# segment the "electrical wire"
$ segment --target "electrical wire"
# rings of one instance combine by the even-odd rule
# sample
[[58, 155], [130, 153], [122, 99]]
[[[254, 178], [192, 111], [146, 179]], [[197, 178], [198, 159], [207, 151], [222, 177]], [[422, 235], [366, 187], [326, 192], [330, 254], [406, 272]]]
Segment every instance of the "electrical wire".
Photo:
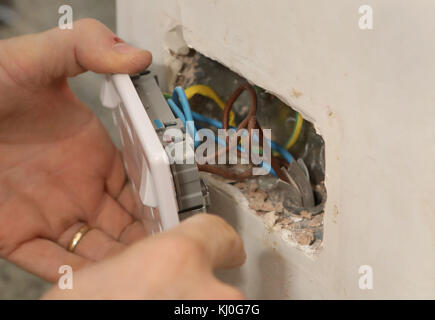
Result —
[[287, 142], [285, 146], [285, 149], [289, 150], [296, 142], [299, 138], [301, 132], [303, 121], [303, 120], [302, 116], [298, 113], [297, 112], [296, 118], [296, 122], [291, 135]]
[[192, 112], [192, 113], [194, 120], [199, 121], [206, 124], [210, 125], [210, 126], [218, 128], [218, 129], [222, 129], [222, 123], [219, 121], [205, 116], [195, 112]]
[[184, 126], [186, 125], [186, 120], [184, 116], [184, 114], [181, 110], [172, 99], [173, 98], [169, 98], [168, 100], [167, 98], [167, 102], [172, 111], [175, 115], [176, 117], [180, 118]]
[[[285, 147], [286, 151], [290, 150], [297, 141], [299, 139], [303, 123], [303, 119], [301, 115], [298, 113], [296, 113], [296, 121], [291, 134], [286, 143], [284, 149]], [[285, 155], [281, 152], [277, 150], [273, 150], [273, 155], [276, 156], [280, 153], [285, 159], [287, 155]], [[283, 147], [276, 145], [281, 148]]]
[[[222, 122], [223, 129], [229, 129], [229, 115], [233, 106], [235, 102], [245, 90], [248, 92], [251, 100], [250, 107], [248, 114], [245, 119], [242, 120], [237, 127], [237, 132], [243, 129], [247, 129], [250, 136], [252, 136], [252, 129], [259, 129], [259, 140], [261, 141], [263, 136], [263, 132], [257, 121], [255, 114], [257, 109], [257, 95], [255, 90], [252, 86], [247, 83], [241, 85], [236, 89], [227, 102], [223, 113]], [[281, 179], [285, 181], [288, 180], [281, 171], [279, 166], [275, 157], [272, 156], [271, 161], [271, 167], [276, 175]], [[228, 144], [229, 137], [227, 137], [227, 146], [226, 150], [228, 151], [229, 147]], [[245, 174], [240, 174], [240, 178], [244, 178]], [[251, 139], [249, 139], [249, 144], [251, 148]], [[217, 152], [215, 156], [218, 156]], [[252, 168], [251, 171], [252, 174]]]
[[[203, 121], [199, 120], [197, 120], [206, 123], [208, 123], [205, 121], [209, 121], [208, 125], [215, 126], [212, 124], [215, 124], [219, 126], [218, 128], [221, 128], [221, 124], [218, 120], [216, 120], [205, 117], [202, 115], [195, 112], [192, 112], [193, 116], [195, 120], [200, 119], [204, 120]], [[226, 146], [226, 142], [217, 135], [214, 134], [214, 139], [216, 143], [222, 145], [222, 146]], [[241, 145], [237, 145], [237, 149], [240, 151], [245, 153], [246, 151]], [[197, 128], [198, 129], [202, 129], [202, 127], [196, 123], [195, 125]]]
[[[223, 111], [225, 108], [225, 104], [217, 94], [211, 87], [204, 85], [199, 84], [188, 87], [185, 91], [186, 96], [188, 100], [197, 94], [201, 95], [213, 100]], [[298, 113], [296, 113], [296, 122], [291, 134], [284, 147], [286, 150], [290, 150], [299, 139], [303, 123], [303, 117]], [[223, 128], [217, 125], [219, 122], [216, 120], [203, 116], [197, 113], [192, 112], [194, 115], [194, 119], [208, 124], [218, 128]], [[289, 158], [288, 155], [281, 151], [282, 147], [274, 143], [273, 143], [277, 148], [272, 149], [280, 149], [280, 151], [276, 150], [273, 150], [275, 156], [281, 154], [285, 158]], [[229, 122], [230, 126], [235, 127], [235, 115], [233, 111], [230, 111]], [[172, 97], [169, 93], [164, 93], [164, 97], [168, 99]], [[177, 114], [178, 118], [180, 116]]]
[[[263, 134], [261, 127], [259, 126], [255, 116], [257, 107], [257, 98], [255, 90], [250, 85], [246, 83], [237, 88], [228, 101], [224, 108], [222, 122], [204, 116], [198, 113], [190, 111], [189, 97], [181, 87], [176, 87], [171, 98], [167, 93], [165, 96], [171, 109], [176, 116], [180, 118], [191, 136], [194, 137], [195, 149], [200, 142], [197, 136], [194, 120], [208, 124], [217, 128], [228, 129], [230, 128], [230, 118], [232, 111], [232, 106], [245, 89], [250, 94], [251, 102], [250, 108], [247, 117], [240, 122], [236, 129], [237, 134], [241, 130], [247, 130], [248, 134], [256, 140], [261, 141]], [[206, 164], [198, 165], [199, 170], [215, 173], [227, 178], [243, 180], [252, 176], [253, 172], [251, 168], [241, 173], [232, 172], [226, 169]], [[272, 156], [271, 163], [269, 164], [265, 162], [260, 163], [260, 167], [264, 168], [273, 175], [285, 180], [288, 180], [281, 172], [281, 160]], [[272, 149], [278, 151], [288, 163], [292, 162], [293, 158], [289, 152], [283, 147], [268, 139], [266, 141]], [[222, 151], [229, 152], [229, 136], [226, 142], [215, 136], [215, 142], [227, 147]], [[239, 145], [237, 148], [239, 156], [246, 151]], [[260, 138], [252, 133], [252, 129], [259, 129]], [[222, 150], [217, 150], [214, 155], [216, 159]], [[195, 89], [189, 92], [190, 97], [194, 95]], [[249, 140], [249, 146], [251, 147], [251, 140]], [[242, 136], [247, 135], [244, 132]], [[183, 108], [180, 109], [179, 105]]]
[[[188, 100], [189, 100], [194, 96], [198, 94], [208, 98], [212, 100], [223, 110], [225, 109], [225, 104], [214, 90], [210, 87], [206, 85], [198, 84], [199, 85], [194, 85], [187, 88], [185, 91]], [[235, 121], [235, 116], [234, 112], [231, 112], [230, 115], [229, 121], [231, 126], [236, 126]]]
[[[213, 119], [207, 117], [195, 112], [192, 112], [194, 120], [196, 120], [217, 128], [220, 129], [222, 128], [222, 124], [220, 121]], [[292, 155], [283, 147], [275, 142], [270, 140], [271, 149], [282, 156], [288, 163], [292, 163], [293, 159]], [[253, 138], [258, 141], [258, 136], [254, 134]], [[269, 141], [268, 138], [267, 141]], [[233, 128], [235, 127], [230, 127]]]
[[201, 143], [197, 134], [191, 109], [187, 97], [183, 88], [178, 85], [174, 90], [172, 96], [172, 100], [177, 104], [182, 106], [183, 114], [184, 112], [186, 130], [190, 135], [193, 139], [195, 148]]

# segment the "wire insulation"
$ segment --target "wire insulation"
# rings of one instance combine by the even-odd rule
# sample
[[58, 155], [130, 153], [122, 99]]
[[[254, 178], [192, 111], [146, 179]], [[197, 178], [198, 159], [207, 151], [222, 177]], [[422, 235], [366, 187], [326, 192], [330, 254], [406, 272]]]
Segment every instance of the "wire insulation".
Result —
[[297, 141], [299, 138], [301, 132], [303, 121], [303, 120], [302, 116], [298, 113], [297, 112], [296, 118], [296, 122], [291, 135], [288, 141], [285, 146], [285, 149], [289, 150]]
[[[197, 94], [201, 95], [208, 98], [212, 100], [223, 110], [225, 109], [225, 104], [214, 90], [210, 87], [206, 85], [205, 85], [197, 84], [199, 85], [194, 85], [187, 88], [185, 91], [188, 100], [189, 100], [194, 96]], [[235, 115], [233, 111], [232, 113], [231, 111], [229, 120], [231, 126], [235, 126]]]
[[[252, 86], [247, 83], [238, 87], [231, 96], [225, 105], [211, 88], [203, 85], [192, 86], [185, 91], [180, 87], [176, 87], [173, 92], [172, 97], [165, 95], [171, 109], [176, 116], [181, 119], [186, 128], [188, 133], [194, 138], [195, 148], [200, 144], [200, 140], [196, 130], [194, 120], [201, 122], [220, 129], [235, 129], [237, 133], [243, 130], [256, 141], [260, 142], [263, 137], [263, 132], [257, 121], [255, 114], [257, 109], [257, 96], [255, 91]], [[191, 111], [190, 105], [188, 100], [195, 94], [200, 94], [214, 100], [223, 110], [222, 122], [204, 116], [198, 113]], [[233, 113], [232, 108], [234, 103], [245, 90], [250, 94], [251, 102], [250, 108], [246, 118], [242, 120], [236, 128], [234, 128], [230, 120]], [[253, 172], [251, 168], [241, 173], [236, 173], [224, 168], [205, 164], [197, 166], [200, 170], [214, 173], [230, 179], [234, 179], [243, 180], [253, 176]], [[264, 168], [273, 175], [278, 177], [285, 181], [288, 179], [281, 173], [281, 160], [272, 156], [270, 164], [263, 162], [259, 166]], [[289, 164], [294, 160], [291, 155], [285, 148], [266, 138], [266, 142], [272, 150], [276, 150]], [[301, 125], [303, 118], [299, 116], [288, 145], [293, 145], [299, 136]], [[228, 135], [225, 141], [216, 136], [215, 141], [219, 144], [226, 147], [215, 152], [214, 157], [218, 158], [219, 154], [223, 152], [228, 152], [230, 147]], [[245, 151], [238, 142], [237, 150], [240, 158]], [[258, 129], [260, 137], [253, 133], [251, 129]], [[249, 139], [249, 147], [252, 148], [251, 139]], [[246, 136], [245, 132], [241, 136]]]

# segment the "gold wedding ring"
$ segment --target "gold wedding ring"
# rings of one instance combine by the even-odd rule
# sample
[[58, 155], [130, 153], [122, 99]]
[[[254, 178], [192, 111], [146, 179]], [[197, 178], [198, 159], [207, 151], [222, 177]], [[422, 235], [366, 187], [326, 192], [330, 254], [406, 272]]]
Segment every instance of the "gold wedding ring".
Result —
[[79, 229], [79, 230], [73, 237], [73, 238], [68, 248], [69, 253], [70, 252], [74, 252], [75, 249], [81, 240], [86, 234], [86, 233], [90, 231], [91, 229], [89, 226], [85, 225]]

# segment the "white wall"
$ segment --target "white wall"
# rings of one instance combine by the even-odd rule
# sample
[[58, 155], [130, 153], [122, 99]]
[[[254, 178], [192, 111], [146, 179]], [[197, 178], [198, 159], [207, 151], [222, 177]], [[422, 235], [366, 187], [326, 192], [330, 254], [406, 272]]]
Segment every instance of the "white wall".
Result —
[[[150, 1], [131, 0], [117, 2], [119, 36], [153, 51], [155, 68], [163, 83], [170, 75], [166, 66], [172, 63], [163, 41], [166, 31], [182, 24], [186, 43], [200, 52], [217, 60], [261, 86], [278, 95], [315, 124], [325, 141], [328, 200], [326, 209], [324, 247], [316, 260], [309, 259], [298, 250], [289, 246], [277, 235], [266, 231], [261, 221], [246, 209], [236, 205], [225, 192], [214, 190], [212, 197], [227, 203], [214, 207], [235, 223], [245, 240], [249, 258], [247, 265], [239, 271], [225, 275], [242, 288], [249, 297], [314, 298], [435, 298], [435, 129], [432, 123], [435, 116], [433, 81], [435, 77], [434, 1], [377, 0], [364, 3], [353, 0], [318, 1], [294, 0], [256, 1], [252, 0], [168, 0]], [[358, 26], [358, 7], [363, 4], [372, 4], [374, 15], [374, 30], [361, 31]], [[358, 288], [359, 266], [368, 264], [374, 268], [374, 290], [363, 290]], [[294, 90], [300, 91], [303, 95], [296, 97]]]

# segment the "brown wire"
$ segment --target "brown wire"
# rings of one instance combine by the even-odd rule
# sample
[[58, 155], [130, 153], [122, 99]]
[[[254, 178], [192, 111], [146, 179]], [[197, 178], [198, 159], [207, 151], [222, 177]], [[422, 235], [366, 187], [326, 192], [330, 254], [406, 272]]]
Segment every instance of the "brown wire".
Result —
[[256, 93], [253, 87], [249, 83], [244, 83], [237, 88], [231, 96], [227, 102], [223, 112], [223, 117], [222, 121], [223, 129], [229, 129], [229, 116], [232, 109], [234, 103], [245, 90], [249, 92], [251, 100], [251, 103], [249, 112], [245, 119], [237, 126], [237, 131], [243, 128], [246, 128], [250, 119], [255, 116], [257, 108], [257, 98]]
[[[222, 124], [223, 129], [228, 130], [229, 128], [229, 116], [234, 104], [243, 92], [246, 91], [249, 93], [251, 102], [248, 114], [239, 124], [236, 129], [236, 133], [243, 129], [247, 129], [249, 136], [249, 148], [251, 148], [252, 134], [252, 129], [259, 129], [259, 141], [262, 141], [263, 133], [261, 126], [259, 126], [256, 116], [257, 106], [257, 96], [253, 87], [249, 83], [244, 83], [236, 89], [228, 100], [223, 111]], [[253, 176], [252, 168], [249, 169], [241, 173], [235, 173], [223, 168], [210, 165], [204, 164], [202, 165], [198, 165], [198, 170], [214, 173], [229, 179], [244, 180]], [[280, 179], [287, 181], [287, 177], [280, 171], [281, 165], [279, 159], [273, 156], [272, 155], [271, 165], [274, 170]], [[217, 150], [214, 155], [216, 160], [221, 152], [225, 152], [228, 154], [230, 146], [229, 141], [229, 137], [227, 137], [226, 142], [227, 145], [225, 150]], [[237, 152], [238, 156], [242, 156], [239, 150]], [[248, 155], [250, 162], [251, 160], [250, 155]]]
[[[248, 115], [242, 121], [236, 128], [236, 134], [241, 130], [247, 128], [250, 121], [255, 116], [257, 108], [257, 98], [256, 93], [252, 86], [245, 82], [236, 89], [228, 100], [223, 111], [222, 124], [223, 129], [228, 130], [229, 126], [229, 116], [231, 111], [234, 104], [240, 96], [245, 90], [249, 92], [251, 101]], [[253, 176], [252, 167], [244, 172], [240, 173], [234, 173], [224, 169], [219, 168], [221, 173], [232, 179], [244, 180]], [[226, 142], [227, 146], [225, 150], [228, 153], [230, 146], [229, 141], [229, 137], [227, 137]], [[251, 139], [249, 139], [249, 145], [251, 148]], [[236, 153], [241, 156], [239, 149]], [[216, 156], [220, 153], [216, 152], [214, 156]], [[250, 135], [250, 131], [248, 128], [248, 132]]]

